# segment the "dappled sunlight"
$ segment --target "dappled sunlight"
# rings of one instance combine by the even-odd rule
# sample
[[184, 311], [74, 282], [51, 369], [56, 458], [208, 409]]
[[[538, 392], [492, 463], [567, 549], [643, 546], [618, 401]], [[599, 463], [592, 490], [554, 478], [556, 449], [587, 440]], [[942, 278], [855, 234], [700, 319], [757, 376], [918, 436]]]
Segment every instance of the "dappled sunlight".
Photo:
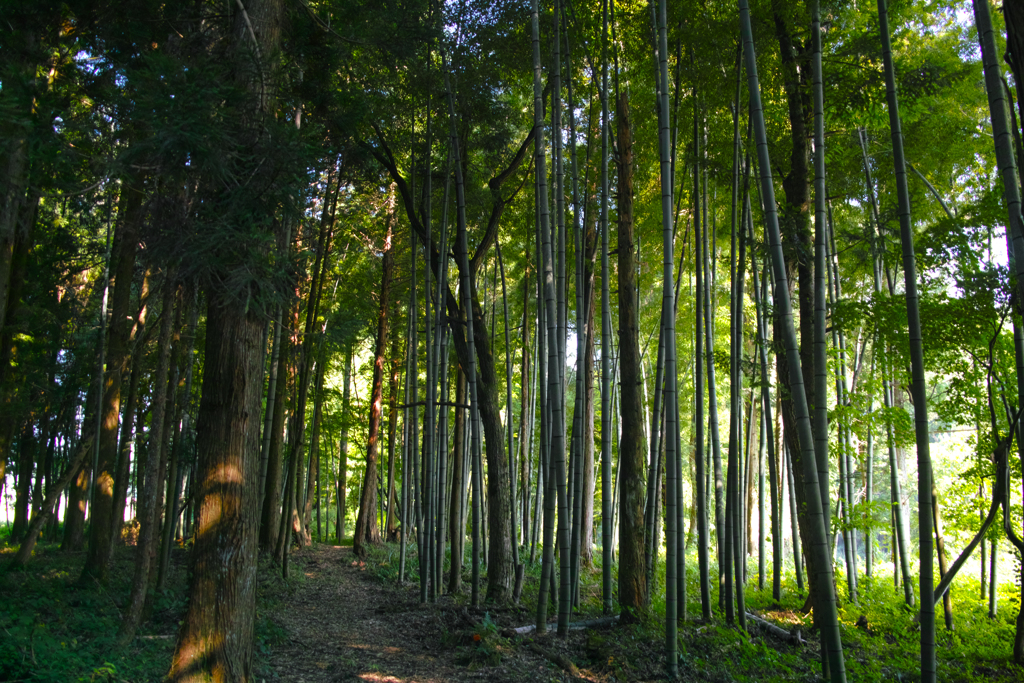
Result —
[[167, 678], [169, 682], [194, 680], [198, 677], [207, 680], [215, 681], [228, 680], [227, 673], [223, 668], [224, 660], [218, 653], [224, 646], [224, 637], [219, 634], [215, 636], [188, 638], [180, 641]]
[[232, 483], [240, 485], [244, 483], [244, 475], [238, 468], [226, 463], [222, 463], [210, 476], [210, 481], [220, 484], [225, 484]]
[[372, 672], [368, 673], [360, 674], [356, 677], [360, 680], [382, 683], [402, 683], [408, 679], [399, 678], [391, 675]]
[[806, 616], [797, 611], [791, 610], [778, 610], [776, 611], [765, 611], [763, 614], [764, 617], [780, 624], [799, 625], [804, 625], [805, 619], [809, 619], [810, 613]]
[[226, 511], [230, 512], [239, 508], [238, 499], [244, 485], [244, 473], [229, 463], [222, 463], [207, 477], [209, 492], [204, 498], [199, 516], [199, 534], [203, 535], [211, 532], [222, 520], [222, 514]]

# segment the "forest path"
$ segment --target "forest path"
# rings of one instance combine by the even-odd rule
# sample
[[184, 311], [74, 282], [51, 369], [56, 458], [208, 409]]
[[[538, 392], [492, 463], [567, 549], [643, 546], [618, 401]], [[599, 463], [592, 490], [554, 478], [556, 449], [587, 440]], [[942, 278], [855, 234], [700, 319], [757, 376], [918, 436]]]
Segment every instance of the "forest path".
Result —
[[[461, 681], [563, 681], [563, 673], [534, 652], [521, 648], [503, 654], [499, 666], [461, 664], [473, 655], [472, 626], [482, 620], [445, 595], [436, 605], [420, 605], [417, 586], [409, 585], [402, 587], [384, 582], [357, 561], [350, 547], [315, 545], [292, 553], [291, 571], [304, 577], [277, 595], [271, 618], [288, 634], [282, 643], [272, 647], [268, 655], [271, 674], [257, 678], [302, 683], [339, 683], [346, 680], [386, 683]], [[506, 614], [504, 618], [530, 620], [524, 615]]]

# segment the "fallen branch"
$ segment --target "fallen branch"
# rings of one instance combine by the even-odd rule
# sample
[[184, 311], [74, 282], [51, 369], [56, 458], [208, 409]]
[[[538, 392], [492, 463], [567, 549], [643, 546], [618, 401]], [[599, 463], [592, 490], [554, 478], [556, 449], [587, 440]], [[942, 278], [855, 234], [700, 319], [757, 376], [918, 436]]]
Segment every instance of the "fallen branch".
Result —
[[564, 655], [550, 652], [535, 643], [530, 643], [528, 646], [530, 650], [544, 657], [549, 661], [560, 667], [574, 678], [580, 677], [579, 669], [576, 666], [569, 658]]
[[[591, 620], [573, 622], [569, 624], [569, 630], [584, 630], [590, 628], [594, 628], [616, 624], [619, 620], [619, 615], [608, 617], [604, 617]], [[525, 626], [508, 629], [508, 633], [514, 635], [525, 635], [536, 631], [536, 624], [531, 624]], [[551, 626], [555, 625], [556, 621], [552, 621], [547, 624]]]
[[779, 626], [749, 612], [747, 612], [746, 617], [753, 622], [765, 630], [779, 638], [796, 645], [803, 645], [806, 641], [802, 639], [799, 628], [791, 632]]

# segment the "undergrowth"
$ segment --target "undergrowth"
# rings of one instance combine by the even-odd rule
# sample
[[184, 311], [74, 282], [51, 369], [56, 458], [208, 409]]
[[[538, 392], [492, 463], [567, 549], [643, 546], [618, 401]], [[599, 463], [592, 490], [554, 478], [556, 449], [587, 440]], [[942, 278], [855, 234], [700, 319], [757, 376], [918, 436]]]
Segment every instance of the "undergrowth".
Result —
[[[746, 609], [788, 630], [800, 629], [805, 644], [795, 645], [763, 632], [751, 621], [745, 633], [725, 623], [724, 613], [718, 609], [718, 585], [712, 578], [713, 621], [701, 622], [699, 575], [695, 556], [687, 558], [687, 619], [680, 622], [678, 650], [680, 676], [683, 680], [772, 682], [820, 680], [820, 643], [810, 615], [802, 612], [807, 593], [798, 589], [792, 571], [783, 576], [781, 602], [772, 599], [769, 569], [765, 590], [757, 590], [756, 563], [752, 563], [746, 594]], [[837, 577], [840, 605], [839, 618], [849, 681], [919, 681], [920, 631], [916, 609], [905, 606], [902, 591], [894, 589], [891, 575], [876, 572], [873, 580], [861, 575], [857, 603], [850, 602], [841, 575]], [[941, 602], [936, 606], [938, 680], [960, 683], [1024, 680], [1024, 669], [1010, 662], [1015, 619], [1019, 609], [1018, 587], [1011, 582], [999, 585], [999, 610], [995, 619], [988, 617], [987, 601], [980, 600], [978, 579], [964, 575], [952, 587], [954, 631], [944, 630]], [[569, 656], [578, 667], [599, 676], [611, 675], [617, 680], [645, 680], [664, 676], [664, 557], [660, 560], [651, 608], [641, 615], [639, 624], [570, 634]], [[501, 648], [526, 647], [530, 639], [497, 640], [490, 647], [485, 639], [488, 630], [481, 624], [476, 644], [459, 640], [460, 661], [473, 668], [499, 662]], [[601, 617], [601, 554], [596, 552], [593, 565], [581, 571], [580, 601], [572, 616], [573, 621]], [[398, 582], [398, 546], [385, 544], [371, 549], [364, 559], [368, 573], [383, 582]], [[534, 621], [541, 580], [540, 557], [526, 566], [520, 614], [528, 615], [525, 624]], [[418, 563], [415, 544], [408, 544], [406, 562], [406, 583], [418, 587]], [[467, 561], [463, 566], [463, 595], [448, 597], [459, 605], [468, 603], [470, 574]], [[558, 604], [552, 600], [547, 611], [549, 630], [554, 631]], [[481, 568], [481, 597], [486, 589], [486, 568]], [[612, 566], [613, 594], [618, 577]], [[711, 566], [713, 578], [718, 568]]]
[[[0, 681], [141, 683], [161, 680], [168, 668], [177, 627], [184, 610], [187, 578], [184, 551], [176, 549], [166, 591], [150, 596], [150, 607], [137, 639], [124, 649], [116, 646], [116, 636], [131, 577], [132, 548], [116, 547], [109, 585], [78, 585], [83, 554], [63, 553], [44, 543], [26, 570], [0, 572]], [[784, 575], [781, 601], [772, 600], [769, 575], [765, 590], [757, 590], [756, 568], [752, 568], [746, 593], [746, 608], [788, 630], [800, 629], [806, 643], [798, 646], [764, 633], [751, 622], [746, 633], [726, 623], [718, 607], [717, 581], [712, 580], [713, 621], [701, 622], [699, 581], [695, 557], [687, 557], [687, 618], [679, 624], [678, 663], [682, 680], [723, 681], [817, 681], [820, 676], [820, 645], [810, 616], [801, 612], [807, 594], [797, 589], [793, 574]], [[568, 639], [511, 636], [507, 628], [534, 622], [541, 580], [540, 560], [527, 564], [520, 608], [483, 605], [475, 614], [475, 626], [453, 630], [440, 645], [456, 650], [456, 660], [470, 669], [499, 665], [521, 648], [542, 646], [562, 653], [587, 676], [608, 680], [650, 680], [664, 677], [664, 562], [659, 563], [651, 608], [639, 615], [639, 623], [572, 632]], [[906, 607], [890, 576], [877, 571], [873, 580], [861, 575], [857, 603], [850, 602], [841, 574], [838, 578], [841, 632], [849, 681], [918, 681], [920, 632], [914, 608]], [[1012, 582], [999, 585], [999, 613], [991, 619], [976, 578], [965, 574], [952, 587], [954, 631], [944, 629], [941, 603], [936, 606], [938, 679], [958, 683], [1024, 681], [1024, 670], [1010, 661], [1015, 618], [1019, 608], [1019, 591]], [[300, 570], [283, 579], [278, 565], [261, 557], [255, 633], [255, 672], [259, 679], [275, 679], [268, 662], [273, 649], [287, 642], [288, 635], [277, 616], [305, 578]], [[381, 544], [353, 562], [376, 581], [394, 585], [399, 580], [399, 545]], [[602, 617], [600, 554], [595, 555], [593, 566], [582, 568], [578, 607], [573, 613], [573, 621]], [[442, 597], [447, 610], [464, 610], [468, 606], [471, 576], [468, 561], [462, 566], [463, 589], [459, 595]], [[405, 590], [418, 593], [419, 567], [415, 544], [407, 545]], [[553, 631], [558, 605], [553, 601], [548, 607], [549, 631]], [[14, 549], [0, 550], [0, 566], [8, 563]], [[481, 598], [486, 592], [486, 568], [481, 569]], [[445, 585], [451, 559], [446, 555]], [[617, 579], [613, 566], [613, 593]]]
[[[112, 558], [109, 585], [79, 584], [83, 553], [62, 553], [53, 545], [41, 544], [26, 569], [11, 571], [0, 568], [0, 633], [0, 680], [62, 683], [159, 681], [168, 669], [178, 622], [184, 609], [185, 572], [179, 567], [169, 573], [166, 592], [150, 594], [150, 609], [137, 637], [127, 647], [119, 647], [116, 642], [122, 611], [127, 601], [132, 574], [132, 548], [117, 547]], [[6, 566], [14, 555], [14, 547], [0, 551], [0, 565]], [[184, 557], [176, 552], [173, 564], [181, 565]]]
[[[93, 582], [83, 585], [78, 582], [85, 553], [62, 553], [55, 544], [41, 543], [27, 568], [13, 571], [6, 569], [16, 549], [0, 547], [0, 681], [30, 681], [42, 683], [145, 683], [162, 681], [170, 666], [177, 630], [185, 608], [187, 588], [186, 550], [175, 547], [164, 591], [150, 591], [144, 620], [135, 639], [124, 648], [117, 645], [117, 635], [128, 596], [133, 572], [134, 547], [115, 547], [107, 586]], [[260, 562], [255, 637], [255, 671], [261, 679], [273, 677], [268, 665], [271, 649], [287, 641], [287, 634], [274, 615], [304, 577], [297, 571], [287, 580], [281, 579], [278, 566], [261, 556]]]

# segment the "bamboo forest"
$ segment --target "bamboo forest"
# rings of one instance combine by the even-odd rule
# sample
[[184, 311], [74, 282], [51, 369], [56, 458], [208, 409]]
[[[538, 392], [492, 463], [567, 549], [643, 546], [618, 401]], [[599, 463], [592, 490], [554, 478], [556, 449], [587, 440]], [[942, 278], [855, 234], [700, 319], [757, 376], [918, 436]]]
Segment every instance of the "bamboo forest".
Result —
[[1024, 681], [1024, 174], [1024, 0], [395, 0], [0, 0], [0, 681], [228, 683], [379, 681]]

